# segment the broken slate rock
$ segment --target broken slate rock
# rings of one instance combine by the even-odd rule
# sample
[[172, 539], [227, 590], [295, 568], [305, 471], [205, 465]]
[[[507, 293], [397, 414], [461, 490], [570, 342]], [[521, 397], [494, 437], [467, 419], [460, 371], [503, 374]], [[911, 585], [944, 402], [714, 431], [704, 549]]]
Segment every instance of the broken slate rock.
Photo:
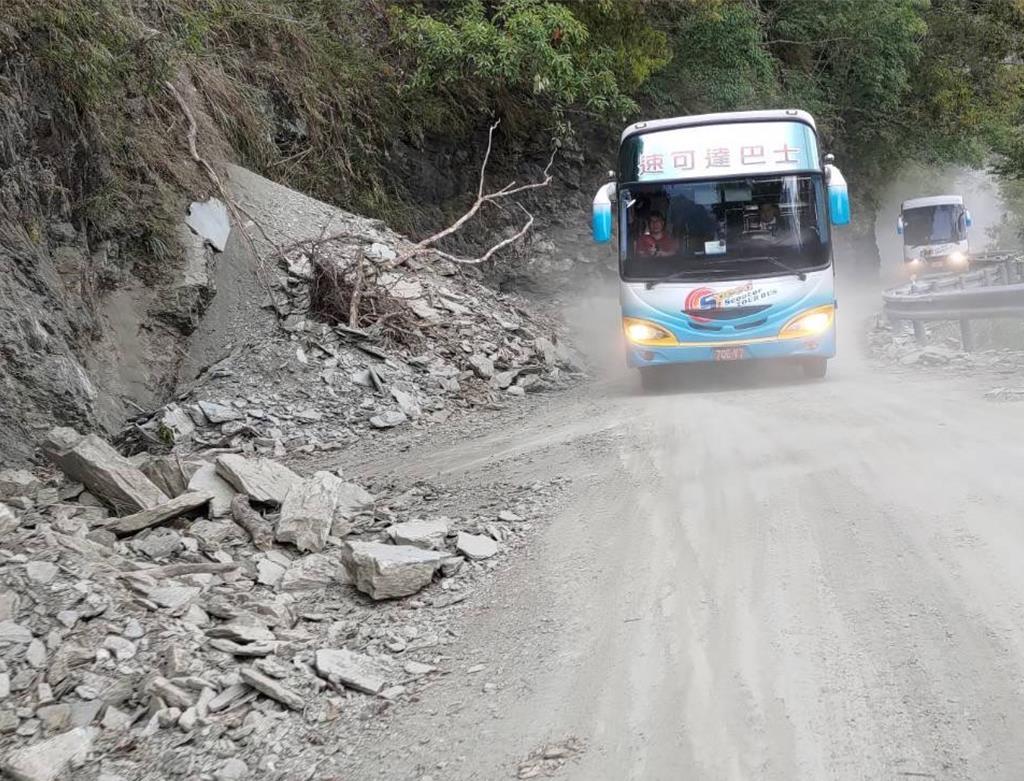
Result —
[[369, 694], [377, 694], [384, 689], [387, 683], [388, 671], [381, 663], [371, 657], [344, 649], [320, 649], [316, 651], [315, 662], [318, 675], [332, 682], [339, 683], [351, 689]]
[[0, 624], [0, 647], [13, 644], [27, 644], [31, 642], [32, 638], [32, 632], [26, 627], [12, 621], [2, 621]]
[[188, 492], [166, 502], [154, 508], [142, 511], [116, 520], [106, 526], [105, 529], [119, 535], [131, 534], [141, 530], [167, 521], [202, 507], [211, 500], [212, 494], [201, 492]]
[[444, 557], [442, 553], [424, 550], [413, 546], [391, 545], [373, 542], [351, 542], [346, 545], [343, 553], [345, 565], [357, 588], [376, 600], [408, 596], [419, 591], [431, 582], [435, 571]]
[[302, 712], [305, 707], [305, 698], [271, 678], [251, 668], [242, 667], [239, 672], [242, 681], [266, 696], [271, 698], [283, 704], [290, 709]]
[[286, 567], [278, 562], [266, 558], [262, 558], [256, 563], [257, 571], [257, 582], [263, 585], [272, 586], [276, 586], [286, 572]]
[[232, 421], [243, 420], [245, 416], [241, 411], [230, 406], [204, 401], [200, 401], [198, 404], [201, 410], [209, 422], [215, 424], [220, 424]]
[[494, 364], [492, 360], [481, 353], [476, 353], [469, 357], [468, 361], [476, 374], [483, 379], [490, 379], [494, 374]]
[[0, 503], [0, 535], [5, 536], [16, 529], [19, 525], [19, 521], [13, 510], [5, 504]]
[[482, 535], [474, 535], [463, 532], [460, 532], [457, 537], [456, 546], [457, 550], [469, 559], [478, 560], [486, 559], [492, 557], [498, 553], [498, 546], [495, 540], [490, 537]]
[[333, 584], [342, 584], [351, 582], [344, 567], [336, 556], [321, 553], [308, 555], [297, 560], [289, 567], [280, 581], [279, 591], [289, 592], [324, 589]]
[[183, 545], [180, 535], [174, 530], [167, 528], [158, 528], [153, 530], [142, 539], [134, 540], [131, 545], [133, 549], [154, 560], [166, 558], [173, 555], [182, 549]]
[[209, 517], [214, 519], [231, 517], [231, 502], [236, 493], [234, 487], [219, 475], [215, 464], [204, 464], [191, 476], [187, 487], [189, 491], [208, 493], [211, 497], [209, 511]]
[[330, 472], [322, 471], [314, 474], [312, 478], [293, 485], [285, 498], [276, 530], [276, 538], [279, 542], [292, 543], [301, 551], [322, 551], [333, 528], [338, 535], [339, 529], [334, 522], [350, 517], [354, 512], [372, 502], [373, 497], [359, 486], [344, 481]]
[[168, 501], [168, 497], [139, 469], [134, 466], [108, 444], [95, 435], [83, 436], [68, 428], [56, 428], [50, 432], [43, 445], [43, 451], [71, 480], [84, 484], [89, 490], [120, 513], [129, 513], [154, 508]]
[[212, 638], [225, 639], [241, 644], [276, 640], [274, 634], [264, 625], [252, 623], [246, 623], [240, 620], [236, 620], [207, 630], [207, 635]]
[[146, 594], [148, 599], [160, 606], [174, 610], [184, 607], [201, 593], [201, 587], [167, 585], [150, 589]]
[[247, 781], [252, 778], [248, 765], [240, 759], [236, 758], [229, 758], [224, 763], [217, 771], [214, 776], [214, 781]]
[[0, 499], [16, 497], [32, 497], [41, 488], [41, 484], [32, 473], [21, 469], [5, 469], [0, 471]]
[[12, 752], [3, 764], [4, 774], [14, 781], [54, 781], [73, 764], [83, 762], [90, 753], [96, 730], [86, 727], [74, 729], [52, 738]]
[[436, 520], [415, 520], [390, 526], [385, 530], [390, 538], [396, 545], [411, 545], [419, 548], [441, 550], [444, 546], [445, 540], [449, 532], [449, 523], [441, 518]]
[[143, 473], [168, 496], [173, 498], [185, 493], [188, 481], [177, 458], [173, 456], [150, 456], [141, 466]]
[[291, 487], [301, 482], [301, 478], [290, 469], [272, 460], [260, 458], [248, 459], [236, 454], [227, 454], [218, 457], [216, 463], [218, 473], [241, 493], [245, 494], [254, 502], [281, 506]]
[[408, 417], [404, 412], [397, 410], [388, 410], [370, 418], [370, 423], [374, 428], [383, 429], [395, 427], [408, 421]]
[[416, 420], [421, 417], [422, 411], [420, 406], [412, 394], [399, 389], [392, 387], [391, 393], [399, 408], [399, 410], [412, 420]]
[[47, 585], [51, 583], [58, 573], [58, 569], [56, 565], [52, 563], [44, 561], [31, 561], [26, 566], [26, 575], [32, 582], [41, 585]]

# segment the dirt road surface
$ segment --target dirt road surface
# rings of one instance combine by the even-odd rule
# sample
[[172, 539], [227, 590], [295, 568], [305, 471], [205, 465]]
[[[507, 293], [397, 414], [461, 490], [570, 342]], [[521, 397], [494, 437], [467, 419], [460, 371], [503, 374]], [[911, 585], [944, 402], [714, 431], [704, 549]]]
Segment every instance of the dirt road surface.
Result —
[[451, 445], [423, 444], [379, 468], [466, 486], [500, 476], [526, 479], [565, 475], [572, 483], [526, 555], [502, 571], [457, 630], [467, 653], [448, 662], [450, 674], [419, 702], [398, 713], [381, 741], [352, 747], [345, 779], [513, 779], [530, 755], [550, 744], [577, 738], [584, 746], [556, 775], [574, 781], [730, 779], [1024, 779], [1024, 482], [1023, 405], [986, 403], [977, 379], [891, 372], [864, 360], [858, 346], [861, 301], [852, 294], [845, 303], [842, 353], [825, 382], [803, 380], [795, 372], [739, 367], [702, 371], [660, 396], [641, 396], [630, 376], [609, 377], [512, 425]]

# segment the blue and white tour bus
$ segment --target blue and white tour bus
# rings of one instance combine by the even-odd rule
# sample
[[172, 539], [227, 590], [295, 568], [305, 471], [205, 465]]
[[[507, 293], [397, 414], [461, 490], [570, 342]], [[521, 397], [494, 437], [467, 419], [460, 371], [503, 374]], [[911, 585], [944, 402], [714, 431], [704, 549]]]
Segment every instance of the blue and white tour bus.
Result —
[[660, 367], [677, 363], [758, 359], [789, 359], [801, 363], [809, 377], [823, 377], [836, 349], [835, 324], [836, 303], [831, 226], [848, 224], [850, 213], [846, 181], [829, 156], [822, 158], [814, 119], [804, 111], [776, 110], [691, 116], [635, 123], [622, 133], [614, 180], [600, 188], [594, 200], [593, 235], [597, 242], [610, 242], [617, 225], [621, 306], [628, 366], [639, 369], [645, 387], [652, 384]]

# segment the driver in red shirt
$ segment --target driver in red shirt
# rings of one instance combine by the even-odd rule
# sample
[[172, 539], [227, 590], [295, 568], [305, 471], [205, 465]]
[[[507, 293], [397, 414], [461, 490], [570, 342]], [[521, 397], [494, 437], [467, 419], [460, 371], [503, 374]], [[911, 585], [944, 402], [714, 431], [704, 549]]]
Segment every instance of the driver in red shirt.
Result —
[[650, 216], [649, 221], [648, 231], [637, 240], [637, 253], [644, 256], [664, 257], [674, 255], [678, 250], [680, 244], [665, 231], [665, 219], [661, 214], [655, 213]]

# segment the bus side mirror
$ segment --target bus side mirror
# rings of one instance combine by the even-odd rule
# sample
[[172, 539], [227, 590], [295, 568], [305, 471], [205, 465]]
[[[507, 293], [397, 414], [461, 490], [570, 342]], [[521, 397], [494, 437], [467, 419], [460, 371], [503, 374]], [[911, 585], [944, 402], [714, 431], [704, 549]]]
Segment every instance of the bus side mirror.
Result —
[[610, 182], [599, 189], [593, 200], [592, 229], [593, 240], [597, 243], [608, 243], [612, 237], [612, 200], [616, 194], [616, 186], [615, 182]]
[[965, 225], [967, 228], [971, 228], [973, 224], [971, 213], [969, 211], [965, 211]]
[[831, 165], [826, 165], [826, 179], [828, 183], [829, 203], [832, 224], [836, 226], [844, 226], [849, 224], [851, 218], [849, 196], [846, 180], [838, 168]]
[[905, 227], [904, 221], [902, 215], [897, 219], [896, 228], [897, 235], [903, 236]]

